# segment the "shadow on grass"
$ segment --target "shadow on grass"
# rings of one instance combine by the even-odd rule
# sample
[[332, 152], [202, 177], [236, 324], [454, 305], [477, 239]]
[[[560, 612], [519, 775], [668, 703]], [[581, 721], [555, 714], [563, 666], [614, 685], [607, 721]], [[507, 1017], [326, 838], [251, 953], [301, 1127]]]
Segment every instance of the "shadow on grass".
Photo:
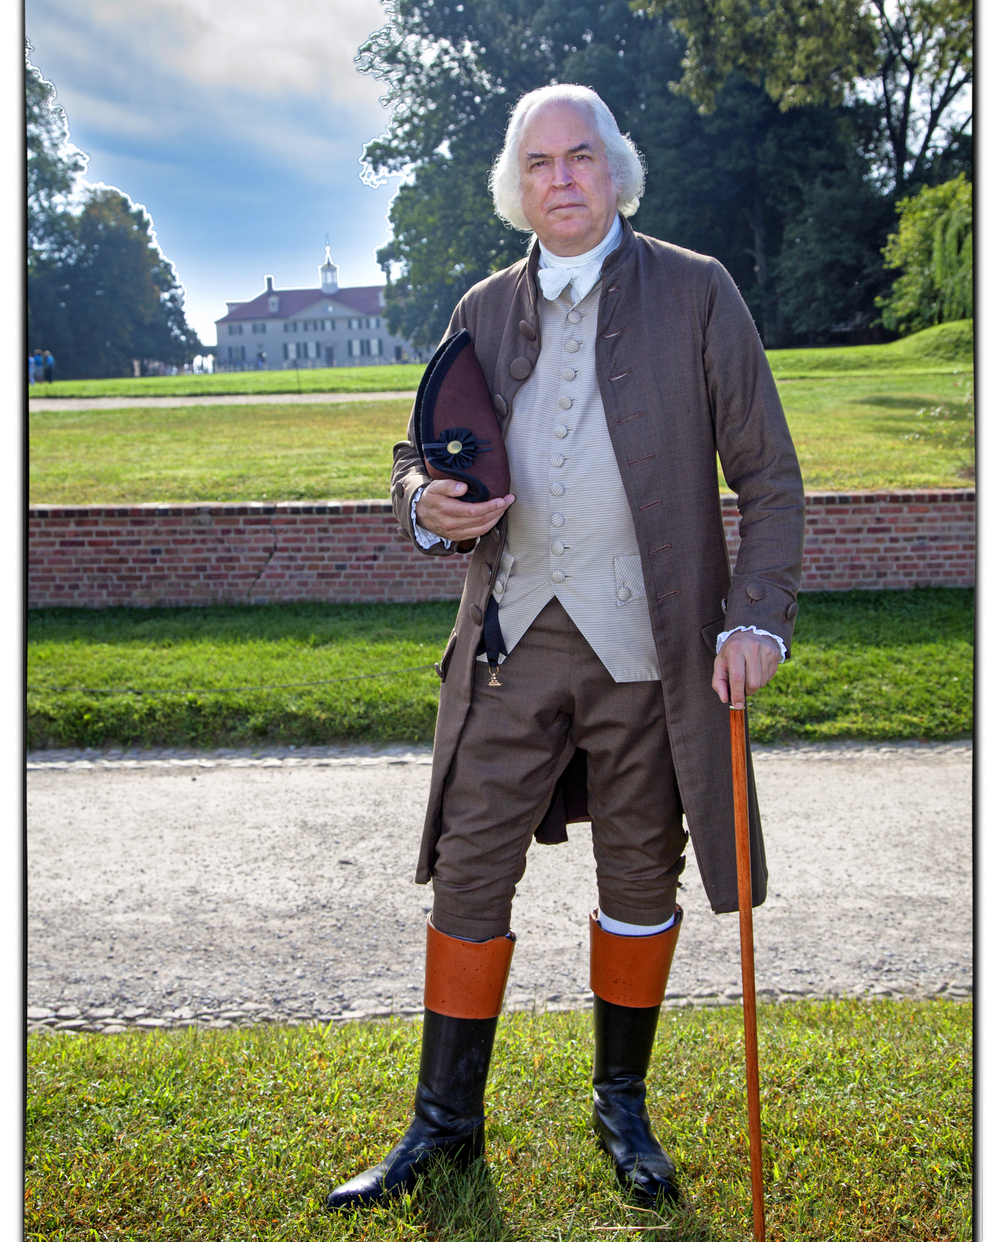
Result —
[[[420, 1178], [412, 1194], [383, 1207], [357, 1211], [341, 1219], [347, 1227], [347, 1236], [363, 1238], [371, 1226], [391, 1227], [394, 1223], [440, 1242], [538, 1242], [566, 1242], [630, 1236], [654, 1242], [721, 1242], [725, 1235], [710, 1227], [690, 1203], [645, 1207], [631, 1201], [609, 1173], [608, 1184], [594, 1182], [583, 1205], [579, 1201], [560, 1218], [558, 1204], [541, 1202], [534, 1211], [521, 1203], [518, 1223], [508, 1218], [500, 1204], [503, 1189], [487, 1160], [479, 1160], [464, 1172], [441, 1162]], [[525, 1218], [536, 1217], [534, 1224], [524, 1225]]]

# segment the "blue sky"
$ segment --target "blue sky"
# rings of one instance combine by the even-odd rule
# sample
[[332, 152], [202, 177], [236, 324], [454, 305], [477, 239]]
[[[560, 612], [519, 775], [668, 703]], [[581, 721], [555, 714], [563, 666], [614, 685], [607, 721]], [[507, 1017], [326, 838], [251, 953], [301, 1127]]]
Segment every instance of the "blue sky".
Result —
[[34, 63], [54, 85], [69, 119], [72, 141], [91, 157], [85, 179], [118, 187], [151, 213], [160, 245], [184, 284], [189, 319], [207, 345], [215, 341], [214, 320], [225, 313], [225, 301], [249, 299], [263, 288], [263, 274], [273, 274], [279, 288], [316, 285], [327, 233], [342, 285], [383, 284], [373, 253], [389, 237], [385, 216], [397, 179], [375, 190], [359, 180], [362, 145], [384, 129], [387, 114], [378, 102], [379, 84], [358, 72], [352, 60], [366, 36], [386, 21], [380, 0], [298, 0], [294, 6], [274, 0], [27, 0], [24, 24]]

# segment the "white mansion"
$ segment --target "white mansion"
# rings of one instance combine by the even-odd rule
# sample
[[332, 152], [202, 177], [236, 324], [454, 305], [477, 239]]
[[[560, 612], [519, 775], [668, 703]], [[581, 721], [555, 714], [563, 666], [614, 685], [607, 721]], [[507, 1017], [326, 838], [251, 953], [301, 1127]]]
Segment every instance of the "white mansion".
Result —
[[227, 314], [216, 322], [217, 334], [216, 369], [223, 370], [305, 368], [373, 364], [401, 361], [425, 361], [425, 351], [417, 350], [408, 341], [389, 332], [384, 312], [384, 292], [382, 286], [339, 287], [337, 266], [332, 263], [328, 246], [325, 261], [319, 268], [320, 288], [296, 289], [274, 289], [272, 276], [265, 276], [266, 290], [248, 302], [227, 302]]

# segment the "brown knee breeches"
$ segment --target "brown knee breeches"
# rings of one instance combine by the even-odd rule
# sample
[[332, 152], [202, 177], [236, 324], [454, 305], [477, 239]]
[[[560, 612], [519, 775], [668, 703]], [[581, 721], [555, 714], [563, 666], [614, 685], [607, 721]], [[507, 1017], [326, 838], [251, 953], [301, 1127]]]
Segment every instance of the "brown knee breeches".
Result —
[[473, 699], [443, 794], [443, 826], [434, 867], [433, 925], [446, 934], [480, 940], [509, 931], [511, 904], [533, 833], [543, 817], [555, 785], [577, 746], [587, 752], [589, 804], [601, 910], [616, 919], [649, 926], [671, 917], [686, 841], [679, 793], [672, 762], [659, 681], [616, 684], [560, 604], [555, 599], [547, 605], [500, 668], [501, 687], [488, 687], [489, 670], [477, 661]]

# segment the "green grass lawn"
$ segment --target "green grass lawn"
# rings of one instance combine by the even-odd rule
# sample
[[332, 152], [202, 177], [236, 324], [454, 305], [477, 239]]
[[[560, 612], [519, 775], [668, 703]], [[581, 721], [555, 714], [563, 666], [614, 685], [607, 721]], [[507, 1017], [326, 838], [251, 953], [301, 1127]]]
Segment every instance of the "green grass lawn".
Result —
[[[649, 1107], [655, 1129], [678, 1165], [685, 1203], [659, 1216], [626, 1203], [588, 1128], [592, 1042], [588, 1014], [502, 1017], [487, 1097], [487, 1160], [464, 1175], [441, 1171], [425, 1179], [411, 1198], [363, 1215], [331, 1218], [321, 1209], [326, 1192], [339, 1181], [381, 1158], [409, 1121], [421, 1025], [397, 1021], [328, 1027], [29, 1038], [28, 1046], [25, 1237], [32, 1242], [353, 1239], [375, 1242], [413, 1238], [458, 1242], [577, 1242], [616, 1235], [674, 1242], [737, 1242], [752, 1236], [740, 1009], [665, 1011], [649, 1076]], [[765, 1198], [768, 1238], [812, 1242], [964, 1242], [972, 1237], [972, 1091], [971, 1004], [946, 1001], [912, 1003], [833, 1001], [764, 1006], [759, 1011]]]
[[[195, 396], [227, 394], [265, 395], [269, 393], [324, 392], [415, 391], [424, 368], [422, 364], [394, 365], [228, 373], [158, 377], [59, 381], [34, 385], [29, 392], [30, 397], [70, 397]], [[972, 320], [944, 324], [887, 345], [767, 351], [776, 377], [833, 375], [875, 369], [929, 371], [971, 366], [973, 345]]]
[[423, 364], [387, 364], [387, 365], [271, 371], [255, 371], [158, 377], [55, 381], [51, 384], [37, 383], [29, 389], [31, 398], [191, 396], [234, 394], [264, 395], [273, 393], [415, 391], [424, 369]]
[[[29, 419], [29, 495], [32, 503], [77, 504], [201, 501], [367, 499], [387, 496], [393, 443], [404, 437], [411, 403], [404, 400], [337, 405], [258, 405], [162, 409], [32, 412]], [[885, 370], [869, 374], [792, 380], [778, 384], [808, 490], [851, 490], [969, 486], [967, 456], [929, 439], [904, 441], [903, 436], [926, 429], [916, 414], [922, 408], [939, 405], [961, 408], [967, 374], [911, 374]]]
[[[193, 746], [431, 742], [440, 683], [433, 669], [326, 685], [269, 690], [224, 689], [349, 678], [430, 664], [439, 658], [453, 623], [456, 603], [404, 605], [330, 605], [316, 603], [176, 609], [39, 609], [28, 613], [28, 746]], [[819, 593], [802, 595], [792, 658], [757, 697], [751, 713], [751, 731], [756, 740], [943, 739], [970, 735], [972, 727], [972, 591], [945, 589], [896, 592]], [[165, 691], [156, 694], [90, 693], [104, 687]]]

